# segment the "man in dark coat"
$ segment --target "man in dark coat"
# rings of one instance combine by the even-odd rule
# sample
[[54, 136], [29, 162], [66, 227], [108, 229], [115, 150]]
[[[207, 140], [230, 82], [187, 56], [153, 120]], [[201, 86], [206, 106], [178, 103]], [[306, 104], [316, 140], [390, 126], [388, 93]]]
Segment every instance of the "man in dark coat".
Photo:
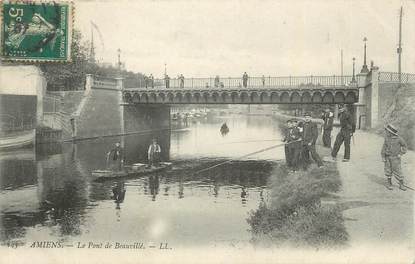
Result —
[[322, 118], [324, 122], [322, 128], [323, 128], [323, 132], [322, 139], [324, 147], [332, 148], [331, 147], [331, 133], [333, 128], [333, 124], [334, 116], [333, 111], [332, 113], [328, 107], [322, 115]]
[[107, 153], [107, 160], [111, 160], [111, 166], [113, 169], [117, 171], [121, 171], [122, 170], [122, 166], [124, 162], [125, 158], [124, 154], [124, 150], [119, 142], [118, 141], [115, 145], [115, 148], [114, 148]]
[[284, 140], [282, 141], [286, 142], [285, 148], [286, 162], [287, 166], [292, 168], [293, 172], [299, 169], [301, 148], [302, 147], [301, 142], [301, 133], [298, 127], [297, 126], [297, 121], [295, 120], [288, 120], [287, 123], [287, 128]]
[[336, 137], [336, 138], [331, 154], [331, 155], [334, 161], [340, 148], [344, 141], [344, 155], [343, 162], [348, 162], [350, 159], [350, 144], [351, 138], [353, 134], [355, 131], [355, 124], [353, 116], [352, 116], [346, 108], [346, 106], [340, 106], [339, 110], [340, 114], [339, 116], [341, 129], [340, 130]]
[[249, 78], [247, 73], [245, 71], [242, 77], [243, 83], [243, 87], [246, 88], [247, 87], [248, 79]]
[[304, 167], [306, 168], [310, 163], [310, 154], [314, 161], [317, 163], [318, 167], [322, 167], [323, 165], [322, 161], [316, 150], [315, 144], [318, 136], [318, 131], [317, 124], [311, 121], [311, 117], [310, 113], [305, 113], [304, 118], [305, 116], [305, 121], [303, 125], [303, 133], [302, 137], [303, 141], [303, 151]]
[[284, 133], [284, 138], [282, 141], [286, 143], [284, 148], [285, 152], [286, 163], [287, 167], [291, 167], [292, 165], [292, 161], [291, 148], [289, 147], [290, 139], [290, 131], [292, 130], [292, 126], [293, 124], [291, 120], [287, 120], [286, 123], [286, 125]]

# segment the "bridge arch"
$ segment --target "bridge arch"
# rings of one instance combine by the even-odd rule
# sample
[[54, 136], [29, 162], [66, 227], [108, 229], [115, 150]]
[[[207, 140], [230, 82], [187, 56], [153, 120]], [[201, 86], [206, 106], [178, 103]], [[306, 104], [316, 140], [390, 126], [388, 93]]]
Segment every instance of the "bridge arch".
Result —
[[335, 91], [334, 102], [337, 103], [341, 103], [345, 102], [345, 97], [343, 92], [339, 91], [337, 91], [336, 93]]
[[244, 103], [249, 102], [249, 97], [247, 93], [248, 92], [242, 92], [240, 95], [241, 102]]
[[321, 92], [317, 91], [318, 92], [314, 92], [312, 96], [311, 101], [313, 103], [320, 103], [324, 100], [323, 99]]
[[324, 93], [323, 99], [323, 103], [334, 103], [334, 97], [332, 93], [327, 91], [327, 92]]
[[220, 95], [222, 102], [225, 103], [229, 102], [229, 100], [230, 98], [228, 93], [226, 92], [222, 92]]
[[301, 94], [301, 99], [302, 103], [310, 103], [312, 102], [312, 98], [309, 92], [307, 91], [305, 92], [303, 92], [302, 96]]
[[123, 98], [124, 101], [130, 103], [132, 102], [132, 96], [131, 94], [127, 92], [128, 93], [124, 93]]
[[186, 103], [191, 103], [192, 101], [192, 96], [190, 92], [186, 92], [184, 95], [184, 99]]
[[290, 97], [289, 93], [285, 91], [286, 92], [283, 92], [280, 96], [280, 102], [283, 103], [290, 103]]
[[301, 103], [301, 97], [299, 93], [297, 92], [293, 92], [291, 95], [290, 101], [293, 103]]
[[233, 103], [239, 102], [238, 93], [236, 92], [232, 92], [231, 95], [231, 99]]
[[168, 98], [169, 102], [173, 102], [174, 100], [174, 94], [171, 92], [169, 92], [167, 96], [168, 96]]
[[165, 102], [166, 98], [166, 97], [165, 93], [160, 93], [158, 94], [159, 98], [159, 101], [164, 102]]
[[250, 97], [251, 102], [254, 103], [259, 103], [261, 102], [257, 92], [255, 91], [253, 92], [251, 92]]
[[345, 101], [347, 103], [352, 103], [356, 102], [358, 98], [356, 96], [354, 92], [350, 91], [349, 91], [346, 96]]
[[194, 97], [194, 101], [197, 103], [201, 100], [201, 96], [199, 92], [196, 92], [193, 97]]
[[139, 101], [142, 102], [148, 103], [149, 100], [148, 95], [147, 93], [142, 93], [144, 94], [141, 94]]
[[270, 98], [269, 94], [266, 92], [261, 92], [260, 95], [260, 102], [267, 103], [271, 101]]
[[276, 92], [272, 92], [270, 96], [270, 100], [273, 104], [274, 103], [280, 102], [280, 97], [278, 93]]
[[206, 103], [209, 101], [209, 93], [208, 92], [204, 92], [203, 94], [203, 98]]
[[148, 100], [149, 103], [156, 103], [157, 101], [157, 95], [153, 92], [151, 93], [150, 94]]
[[213, 102], [216, 102], [214, 103], [218, 102], [219, 96], [218, 91], [217, 93], [216, 91], [211, 94], [211, 95]]
[[182, 103], [183, 101], [183, 94], [181, 92], [177, 92], [179, 93], [176, 93], [174, 98], [174, 102], [178, 103]]

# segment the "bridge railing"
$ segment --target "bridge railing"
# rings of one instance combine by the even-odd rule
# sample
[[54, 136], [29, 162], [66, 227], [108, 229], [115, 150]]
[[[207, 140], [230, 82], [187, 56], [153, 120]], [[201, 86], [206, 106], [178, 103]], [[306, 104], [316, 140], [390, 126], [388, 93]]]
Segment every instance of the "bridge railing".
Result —
[[[269, 76], [257, 77], [249, 77], [247, 83], [247, 88], [264, 88], [287, 87], [297, 87], [302, 86], [306, 87], [311, 86], [347, 86], [352, 82], [353, 76], [338, 76], [334, 75], [332, 76], [296, 76], [274, 77]], [[244, 89], [242, 78], [226, 77], [221, 77], [217, 80], [214, 76], [209, 78], [185, 78], [183, 81], [178, 78], [173, 78], [169, 80], [169, 88], [185, 88], [189, 89], [218, 88], [233, 88]], [[147, 83], [143, 81], [139, 83], [139, 88], [166, 88], [166, 79], [155, 79], [153, 80], [147, 80]], [[354, 77], [357, 81], [358, 76]]]
[[[399, 73], [395, 72], [379, 72], [379, 76], [378, 78], [379, 82], [388, 83], [398, 83], [399, 81]], [[401, 82], [404, 83], [415, 83], [415, 74], [405, 73], [401, 73]]]

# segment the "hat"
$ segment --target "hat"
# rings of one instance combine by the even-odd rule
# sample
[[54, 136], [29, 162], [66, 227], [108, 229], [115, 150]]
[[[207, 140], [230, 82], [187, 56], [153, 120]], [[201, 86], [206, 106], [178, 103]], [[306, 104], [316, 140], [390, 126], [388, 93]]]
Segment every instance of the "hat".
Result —
[[304, 114], [305, 118], [307, 116], [311, 117], [311, 116], [310, 112], [305, 112]]
[[385, 127], [385, 131], [386, 130], [394, 135], [397, 135], [398, 129], [391, 124], [387, 124]]
[[339, 111], [343, 111], [346, 110], [346, 105], [340, 104], [339, 107]]

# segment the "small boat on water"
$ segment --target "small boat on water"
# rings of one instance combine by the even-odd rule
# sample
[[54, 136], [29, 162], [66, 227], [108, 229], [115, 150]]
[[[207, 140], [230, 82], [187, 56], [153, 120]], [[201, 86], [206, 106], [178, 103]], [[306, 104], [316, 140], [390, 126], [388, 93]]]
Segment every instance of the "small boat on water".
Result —
[[147, 175], [166, 170], [172, 167], [172, 162], [159, 162], [159, 166], [151, 166], [151, 167], [146, 164], [140, 163], [136, 163], [132, 165], [125, 165], [123, 171], [103, 170], [94, 170], [91, 174], [94, 180], [100, 180], [120, 178], [140, 176]]

